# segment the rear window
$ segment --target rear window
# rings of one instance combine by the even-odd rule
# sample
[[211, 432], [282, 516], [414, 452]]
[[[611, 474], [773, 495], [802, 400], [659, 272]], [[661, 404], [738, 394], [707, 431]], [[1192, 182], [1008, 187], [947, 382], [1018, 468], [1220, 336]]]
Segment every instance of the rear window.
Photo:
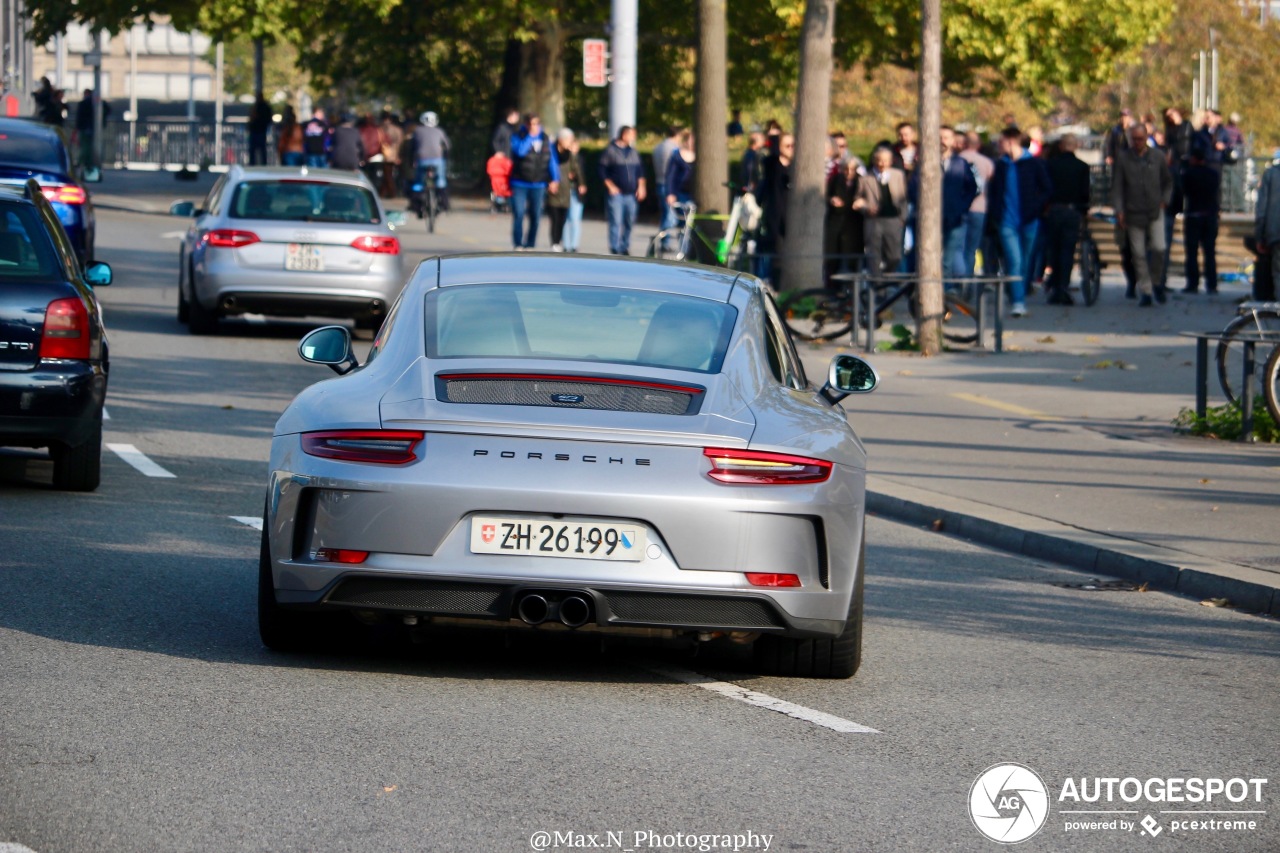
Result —
[[360, 186], [316, 181], [283, 180], [279, 181], [251, 181], [237, 185], [227, 212], [231, 218], [266, 220], [319, 222], [358, 223], [366, 224], [380, 222], [379, 210], [375, 199], [370, 191]]
[[39, 170], [58, 172], [63, 172], [66, 168], [66, 159], [63, 155], [62, 147], [56, 138], [42, 135], [34, 136], [4, 131], [0, 131], [0, 164], [24, 166]]
[[663, 367], [711, 373], [720, 371], [737, 311], [726, 303], [678, 295], [607, 287], [494, 284], [439, 288], [427, 296], [427, 351], [430, 358], [488, 357], [565, 359], [582, 361]]
[[31, 205], [0, 202], [0, 282], [18, 280], [25, 281], [58, 279], [58, 267], [55, 252], [37, 211]]

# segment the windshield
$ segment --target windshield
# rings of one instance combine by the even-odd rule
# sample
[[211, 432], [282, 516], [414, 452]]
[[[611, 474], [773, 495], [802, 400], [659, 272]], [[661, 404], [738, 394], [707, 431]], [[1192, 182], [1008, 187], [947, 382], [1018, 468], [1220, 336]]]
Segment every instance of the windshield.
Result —
[[57, 258], [35, 208], [28, 204], [13, 204], [0, 202], [0, 281], [9, 280], [49, 280], [57, 278]]
[[726, 303], [672, 294], [617, 288], [537, 284], [526, 285], [494, 284], [440, 288], [427, 296], [427, 351], [430, 358], [483, 357], [564, 359], [673, 368], [711, 373], [720, 371], [737, 311]]
[[279, 180], [245, 182], [237, 186], [229, 208], [231, 218], [263, 220], [354, 223], [380, 223], [379, 209], [371, 192], [360, 186], [319, 181]]

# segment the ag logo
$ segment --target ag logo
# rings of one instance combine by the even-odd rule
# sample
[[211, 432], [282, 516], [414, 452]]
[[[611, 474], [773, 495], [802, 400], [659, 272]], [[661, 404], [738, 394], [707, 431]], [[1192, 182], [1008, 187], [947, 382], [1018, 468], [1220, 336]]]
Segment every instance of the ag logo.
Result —
[[1002, 763], [990, 767], [975, 780], [969, 795], [969, 814], [974, 825], [985, 837], [1000, 843], [1015, 844], [1033, 837], [1045, 824], [1049, 809], [1048, 791], [1042, 779], [1031, 768], [1015, 763]]

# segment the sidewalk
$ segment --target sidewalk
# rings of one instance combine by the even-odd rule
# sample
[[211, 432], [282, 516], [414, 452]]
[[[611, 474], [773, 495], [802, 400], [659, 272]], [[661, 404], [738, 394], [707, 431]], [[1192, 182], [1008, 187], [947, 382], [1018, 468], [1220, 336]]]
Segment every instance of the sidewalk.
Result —
[[[1029, 299], [1030, 315], [1006, 322], [1005, 354], [961, 347], [939, 358], [927, 359], [911, 353], [876, 353], [868, 358], [881, 374], [881, 386], [873, 395], [848, 398], [843, 405], [870, 453], [869, 507], [876, 514], [921, 524], [1015, 552], [1206, 599], [1223, 598], [1247, 610], [1280, 615], [1280, 445], [1250, 445], [1176, 435], [1169, 424], [1181, 408], [1194, 406], [1194, 343], [1178, 332], [1222, 329], [1247, 291], [1245, 284], [1223, 284], [1218, 295], [1174, 296], [1167, 305], [1141, 309], [1125, 298], [1118, 270], [1107, 268], [1100, 300], [1094, 307], [1048, 307], [1040, 294]], [[98, 207], [164, 214], [175, 198], [202, 199], [217, 176], [201, 173], [194, 182], [177, 181], [172, 173], [107, 171], [91, 192]], [[488, 206], [477, 199], [465, 199], [431, 239], [431, 251], [509, 246], [508, 218], [469, 214]], [[854, 349], [844, 344], [799, 346], [810, 377], [822, 377], [833, 354]], [[603, 222], [584, 222], [583, 251], [605, 251]], [[642, 246], [654, 229], [640, 225], [632, 244]], [[1210, 405], [1224, 402], [1211, 375]], [[413, 229], [414, 243], [429, 239]], [[1181, 288], [1180, 268], [1170, 282]]]
[[[963, 349], [930, 360], [911, 353], [878, 353], [868, 357], [883, 377], [880, 389], [868, 397], [849, 397], [843, 405], [870, 452], [869, 508], [886, 516], [923, 524], [1012, 551], [1203, 598], [1224, 598], [1246, 610], [1280, 614], [1280, 446], [1241, 444], [1174, 434], [1169, 421], [1194, 402], [1194, 343], [1177, 332], [1222, 328], [1247, 290], [1244, 285], [1223, 284], [1219, 294], [1171, 298], [1168, 305], [1141, 309], [1123, 296], [1123, 280], [1109, 269], [1099, 302], [1091, 308], [1047, 306], [1040, 295], [1029, 300], [1030, 315], [1006, 322], [1005, 354]], [[801, 353], [811, 376], [823, 375], [830, 357], [851, 347], [806, 345]], [[1210, 405], [1224, 402], [1211, 375]]]

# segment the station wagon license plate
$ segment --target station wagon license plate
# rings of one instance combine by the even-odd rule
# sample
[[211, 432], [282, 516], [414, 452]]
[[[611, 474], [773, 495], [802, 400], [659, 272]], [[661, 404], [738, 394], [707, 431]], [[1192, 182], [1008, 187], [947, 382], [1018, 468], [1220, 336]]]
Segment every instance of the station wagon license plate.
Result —
[[325, 270], [323, 252], [321, 247], [316, 245], [291, 243], [287, 245], [285, 264], [285, 270], [298, 271], [320, 272]]
[[554, 557], [619, 561], [642, 561], [647, 547], [646, 531], [642, 526], [569, 518], [510, 518], [476, 517], [471, 520], [470, 549], [472, 553]]

